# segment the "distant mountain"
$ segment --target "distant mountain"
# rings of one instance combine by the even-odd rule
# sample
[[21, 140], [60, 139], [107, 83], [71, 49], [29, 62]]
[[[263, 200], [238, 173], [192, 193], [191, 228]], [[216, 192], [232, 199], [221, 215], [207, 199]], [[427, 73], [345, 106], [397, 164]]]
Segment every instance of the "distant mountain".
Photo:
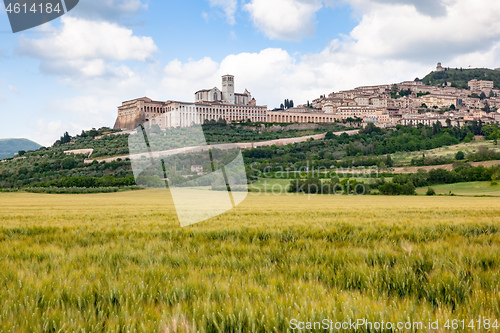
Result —
[[450, 82], [454, 88], [455, 87], [464, 89], [468, 89], [468, 81], [475, 79], [489, 81], [493, 81], [495, 88], [500, 89], [500, 71], [491, 69], [481, 68], [471, 69], [451, 68], [444, 71], [436, 71], [432, 72], [423, 78], [422, 80], [424, 84], [436, 86]]
[[15, 154], [22, 150], [26, 151], [39, 149], [42, 146], [30, 140], [26, 139], [0, 139], [0, 160], [3, 159], [13, 157], [15, 156]]

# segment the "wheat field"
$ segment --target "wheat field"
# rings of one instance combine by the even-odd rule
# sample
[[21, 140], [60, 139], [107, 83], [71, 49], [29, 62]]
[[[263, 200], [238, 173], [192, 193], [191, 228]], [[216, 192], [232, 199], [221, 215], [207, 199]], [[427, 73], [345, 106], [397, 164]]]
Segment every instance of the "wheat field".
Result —
[[[374, 321], [438, 320], [442, 323], [448, 319], [471, 320], [476, 319], [500, 320], [500, 203], [499, 198], [346, 196], [268, 195], [251, 195], [237, 208], [211, 220], [186, 228], [179, 228], [171, 198], [166, 191], [137, 191], [110, 194], [60, 195], [0, 193], [0, 332], [292, 332], [290, 321], [353, 320], [363, 318]], [[333, 332], [337, 330], [306, 329], [295, 331]], [[496, 331], [464, 328], [457, 331]], [[439, 333], [452, 331], [440, 326]], [[357, 329], [362, 333], [375, 330]]]

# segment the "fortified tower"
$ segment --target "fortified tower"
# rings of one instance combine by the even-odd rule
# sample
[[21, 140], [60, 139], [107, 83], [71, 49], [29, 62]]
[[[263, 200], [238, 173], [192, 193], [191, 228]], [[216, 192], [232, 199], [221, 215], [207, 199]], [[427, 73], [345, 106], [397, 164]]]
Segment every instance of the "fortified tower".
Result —
[[225, 75], [223, 76], [222, 77], [222, 99], [224, 104], [235, 104], [235, 95], [234, 90], [235, 92], [234, 83], [234, 76], [232, 75]]

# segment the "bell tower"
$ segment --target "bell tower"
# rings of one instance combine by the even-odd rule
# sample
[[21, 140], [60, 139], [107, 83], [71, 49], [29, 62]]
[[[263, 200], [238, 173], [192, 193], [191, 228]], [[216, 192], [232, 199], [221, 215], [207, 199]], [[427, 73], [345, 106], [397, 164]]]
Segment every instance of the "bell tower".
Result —
[[235, 92], [234, 83], [234, 76], [232, 75], [226, 75], [222, 76], [222, 97], [223, 103], [228, 104], [235, 104], [235, 97], [234, 90]]

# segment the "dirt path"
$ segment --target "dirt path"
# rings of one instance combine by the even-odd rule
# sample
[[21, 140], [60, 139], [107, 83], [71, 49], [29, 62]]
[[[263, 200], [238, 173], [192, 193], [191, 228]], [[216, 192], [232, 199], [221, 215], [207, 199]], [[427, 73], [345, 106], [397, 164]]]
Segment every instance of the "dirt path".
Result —
[[[234, 148], [235, 145], [242, 149], [247, 149], [259, 147], [270, 146], [274, 145], [278, 146], [290, 144], [295, 143], [305, 142], [311, 139], [317, 140], [321, 140], [325, 138], [326, 133], [322, 133], [324, 134], [313, 135], [291, 138], [279, 139], [260, 142], [237, 143], [231, 144], [227, 144], [230, 148]], [[111, 162], [115, 161], [119, 159], [122, 160], [132, 157], [128, 155], [101, 159], [86, 159], [84, 163], [89, 164], [94, 161], [101, 162]], [[350, 131], [333, 132], [334, 135], [339, 136], [343, 134], [354, 135], [359, 133], [359, 130], [348, 130]], [[186, 149], [191, 150], [197, 147], [190, 147], [186, 148], [182, 148], [176, 149], [169, 151], [172, 153], [178, 153], [183, 151]], [[165, 152], [158, 152], [162, 154], [170, 155], [167, 151]], [[200, 147], [200, 149], [204, 149]]]
[[[267, 146], [277, 145], [277, 146], [290, 144], [304, 142], [312, 138], [312, 139], [316, 140], [320, 140], [325, 139], [326, 133], [322, 133], [324, 134], [313, 135], [293, 138], [289, 138], [273, 140], [266, 141], [260, 142], [240, 143], [236, 143], [237, 146], [244, 149]], [[339, 136], [345, 133], [349, 135], [354, 135], [359, 133], [359, 130], [349, 130], [351, 131], [333, 132], [334, 135]]]

